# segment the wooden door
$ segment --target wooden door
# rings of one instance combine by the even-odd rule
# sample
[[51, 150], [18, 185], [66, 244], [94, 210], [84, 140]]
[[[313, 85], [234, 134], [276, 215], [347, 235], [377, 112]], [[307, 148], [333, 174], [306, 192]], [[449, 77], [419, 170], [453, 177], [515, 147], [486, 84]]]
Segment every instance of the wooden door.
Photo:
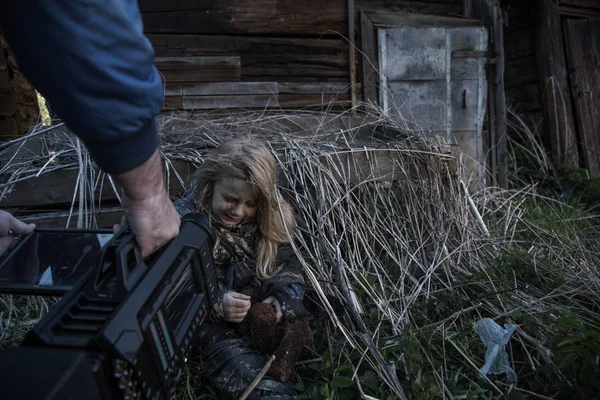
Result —
[[458, 144], [465, 157], [466, 170], [475, 186], [483, 185], [485, 181], [484, 171], [483, 126], [487, 96], [487, 86], [485, 68], [488, 45], [488, 32], [483, 26], [441, 26], [415, 27], [405, 26], [378, 30], [379, 64], [381, 72], [380, 103], [385, 111], [405, 121], [411, 128], [443, 136], [448, 144]]
[[567, 60], [569, 72], [571, 91], [574, 106], [576, 127], [581, 151], [585, 164], [591, 175], [596, 177], [600, 176], [600, 18], [595, 17], [576, 19], [566, 19], [564, 32], [565, 32], [567, 46]]

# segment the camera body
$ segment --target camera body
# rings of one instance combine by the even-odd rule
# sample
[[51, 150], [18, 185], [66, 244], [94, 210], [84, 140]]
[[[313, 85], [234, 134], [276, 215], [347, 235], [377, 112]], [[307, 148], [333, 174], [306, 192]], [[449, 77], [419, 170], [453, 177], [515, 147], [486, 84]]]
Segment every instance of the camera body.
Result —
[[[182, 220], [179, 234], [148, 260], [143, 260], [133, 234], [128, 228], [114, 236], [104, 249], [100, 265], [93, 269], [70, 290], [31, 331], [20, 346], [9, 350], [0, 357], [0, 386], [3, 399], [21, 398], [36, 399], [167, 399], [172, 397], [191, 348], [194, 335], [207, 317], [218, 295], [218, 285], [212, 259], [214, 237], [207, 217], [202, 214], [187, 214]], [[41, 379], [38, 384], [32, 383], [32, 379]]]

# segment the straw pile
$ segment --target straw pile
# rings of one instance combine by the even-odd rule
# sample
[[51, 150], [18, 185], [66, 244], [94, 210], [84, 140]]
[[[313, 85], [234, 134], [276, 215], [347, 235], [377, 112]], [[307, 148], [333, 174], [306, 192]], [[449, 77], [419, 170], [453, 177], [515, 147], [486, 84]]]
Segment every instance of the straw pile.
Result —
[[[282, 194], [294, 204], [301, 224], [298, 248], [313, 290], [322, 303], [324, 319], [314, 320], [318, 355], [298, 367], [296, 382], [305, 397], [319, 398], [477, 398], [511, 394], [520, 398], [547, 398], [581, 389], [582, 383], [599, 373], [592, 365], [584, 377], [581, 371], [570, 372], [571, 361], [599, 342], [600, 277], [596, 263], [600, 249], [595, 216], [540, 194], [530, 185], [503, 191], [493, 188], [470, 194], [463, 172], [443, 148], [442, 143], [423, 132], [411, 130], [401, 121], [385, 118], [375, 110], [367, 117], [350, 120], [345, 116], [324, 114], [240, 114], [234, 117], [172, 115], [159, 120], [166, 169], [179, 159], [200, 166], [204, 155], [224, 139], [243, 134], [267, 140], [276, 154], [281, 171]], [[44, 156], [6, 164], [1, 170], [12, 175], [10, 182], [0, 185], [0, 196], [16, 181], [64, 167], [80, 169], [80, 179], [71, 208], [76, 218], [79, 211], [83, 227], [94, 223], [83, 215], [98, 207], [99, 200], [91, 197], [98, 185], [111, 183], [95, 168], [84, 148], [71, 136], [57, 129], [45, 135]], [[513, 384], [502, 375], [480, 375], [478, 369], [484, 364], [486, 349], [472, 325], [481, 318], [519, 325], [507, 346], [509, 361], [520, 380]], [[12, 346], [49, 307], [43, 301], [4, 296], [2, 300], [0, 347]], [[196, 378], [197, 365], [191, 364], [178, 398], [213, 398], [209, 388]], [[171, 184], [185, 185], [183, 176]]]

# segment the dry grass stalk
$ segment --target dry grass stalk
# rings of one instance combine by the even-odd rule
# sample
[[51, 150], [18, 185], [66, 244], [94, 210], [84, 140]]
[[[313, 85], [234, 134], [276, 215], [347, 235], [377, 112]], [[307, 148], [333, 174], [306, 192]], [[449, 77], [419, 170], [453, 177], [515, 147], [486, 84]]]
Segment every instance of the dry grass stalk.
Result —
[[[600, 249], [599, 239], [590, 239], [590, 232], [578, 230], [587, 217], [581, 216], [562, 221], [563, 232], [557, 232], [528, 218], [526, 205], [532, 199], [563, 214], [568, 214], [568, 206], [538, 195], [532, 185], [514, 191], [485, 190], [469, 194], [461, 183], [462, 169], [455, 170], [441, 147], [441, 141], [422, 132], [408, 130], [405, 122], [391, 120], [375, 109], [363, 119], [350, 121], [347, 115], [320, 114], [250, 113], [229, 116], [176, 114], [159, 120], [165, 168], [171, 168], [176, 159], [200, 165], [206, 153], [228, 138], [247, 135], [268, 141], [277, 157], [283, 183], [282, 194], [295, 205], [300, 224], [297, 252], [301, 254], [307, 277], [323, 302], [335, 330], [341, 333], [351, 352], [360, 354], [360, 362], [353, 369], [371, 368], [397, 397], [405, 397], [396, 365], [402, 365], [403, 356], [390, 360], [383, 356], [384, 347], [394, 347], [409, 328], [444, 336], [440, 346], [422, 341], [428, 360], [444, 359], [443, 368], [435, 371], [435, 378], [445, 396], [452, 397], [447, 383], [464, 376], [477, 378], [470, 371], [479, 363], [452, 339], [473, 328], [464, 321], [484, 317], [507, 319], [519, 310], [538, 320], [542, 314], [578, 309], [582, 320], [600, 326], [599, 315], [584, 310], [583, 302], [600, 305], [600, 274], [595, 266]], [[44, 137], [47, 154], [37, 159], [13, 161], [2, 169], [11, 174], [7, 182], [0, 184], [0, 199], [18, 181], [61, 168], [79, 168], [78, 190], [73, 195], [72, 210], [78, 204], [78, 217], [82, 227], [94, 227], [93, 211], [101, 207], [101, 199], [92, 198], [107, 177], [98, 171], [83, 148], [79, 150], [68, 133], [57, 129]], [[565, 284], [547, 295], [516, 276], [509, 292], [488, 272], [503, 250], [518, 248], [536, 260], [535, 269], [540, 278], [559, 275]], [[3, 347], [13, 342], [31, 321], [29, 308], [15, 307], [14, 296], [3, 296], [0, 338]], [[555, 332], [548, 326], [533, 335], [520, 328], [513, 334], [518, 340], [511, 345], [524, 347], [530, 369], [538, 368], [550, 359], [549, 350], [544, 344]], [[434, 300], [450, 292], [464, 303], [464, 308], [426, 320], [415, 307], [426, 299]], [[465, 357], [462, 361], [446, 359], [448, 341]], [[540, 168], [548, 168], [543, 151], [534, 147], [528, 154], [539, 159]], [[335, 310], [328, 300], [333, 296], [343, 300], [347, 311]], [[331, 354], [338, 347], [332, 331], [329, 341]], [[376, 314], [377, 325], [365, 323], [365, 318]], [[463, 363], [459, 374], [449, 364]], [[177, 175], [174, 184], [183, 185], [185, 178]], [[490, 381], [496, 392], [504, 392], [497, 385]], [[361, 396], [368, 397], [361, 386]]]

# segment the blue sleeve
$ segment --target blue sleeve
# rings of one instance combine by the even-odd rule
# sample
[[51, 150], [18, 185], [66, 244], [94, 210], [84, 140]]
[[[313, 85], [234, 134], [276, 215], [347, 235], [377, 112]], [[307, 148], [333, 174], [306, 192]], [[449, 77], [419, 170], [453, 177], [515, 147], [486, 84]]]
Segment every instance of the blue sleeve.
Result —
[[105, 172], [114, 174], [128, 171], [145, 162], [154, 152], [159, 144], [155, 119], [163, 104], [163, 87], [160, 75], [154, 65], [154, 51], [144, 33], [137, 0], [20, 0], [16, 1], [0, 1], [0, 24], [22, 72], [33, 85], [49, 102], [53, 110], [84, 143], [100, 168]]

